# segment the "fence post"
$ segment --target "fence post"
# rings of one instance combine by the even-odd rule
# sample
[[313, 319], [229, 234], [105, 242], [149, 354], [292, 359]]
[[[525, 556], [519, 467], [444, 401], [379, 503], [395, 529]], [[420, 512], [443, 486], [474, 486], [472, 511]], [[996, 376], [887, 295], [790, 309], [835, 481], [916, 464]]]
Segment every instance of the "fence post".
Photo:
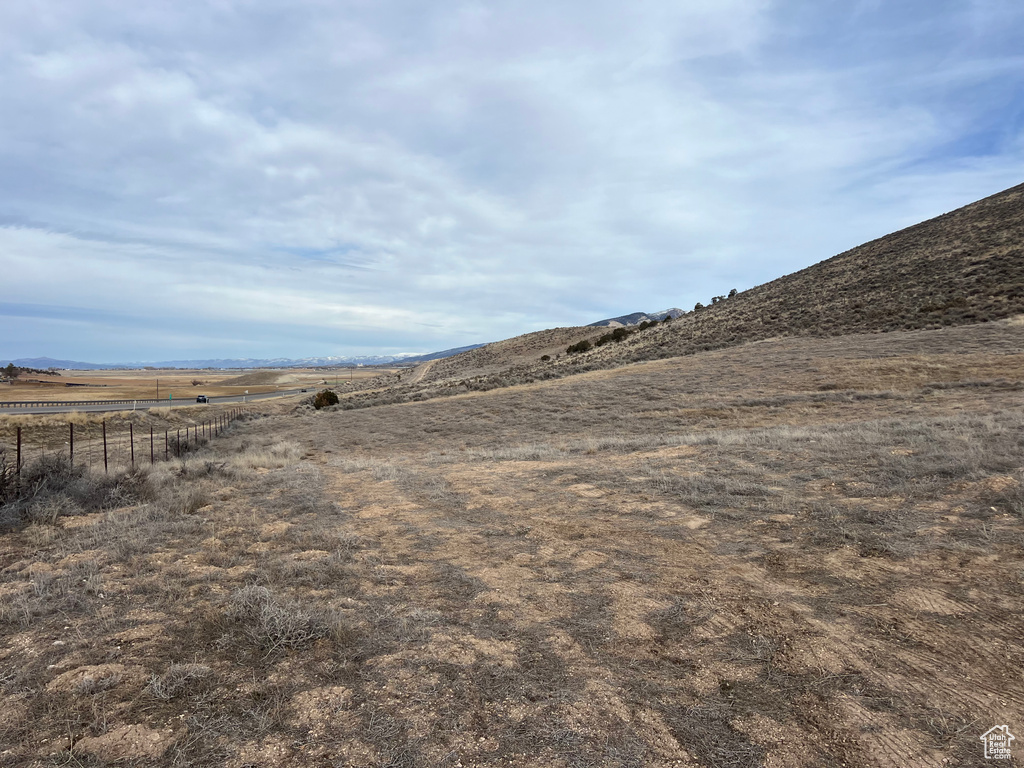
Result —
[[169, 460], [169, 447], [168, 430], [165, 429], [165, 461]]
[[107, 444], [106, 425], [105, 420], [101, 422], [102, 424], [102, 436], [103, 444], [104, 466], [104, 470], [106, 474], [108, 471], [108, 455]]
[[131, 466], [133, 470], [135, 463], [134, 444], [134, 440], [133, 425], [130, 421], [129, 425], [130, 431], [130, 446]]
[[177, 431], [176, 452], [176, 457], [180, 457], [181, 448], [181, 444], [180, 427]]
[[74, 424], [69, 422], [69, 459], [72, 469], [74, 465]]
[[153, 428], [151, 425], [150, 430], [151, 466], [155, 463], [154, 446], [154, 439]]
[[16, 450], [16, 473], [20, 478], [22, 462], [22, 429], [19, 425], [16, 429], [17, 436], [16, 441], [17, 445]]

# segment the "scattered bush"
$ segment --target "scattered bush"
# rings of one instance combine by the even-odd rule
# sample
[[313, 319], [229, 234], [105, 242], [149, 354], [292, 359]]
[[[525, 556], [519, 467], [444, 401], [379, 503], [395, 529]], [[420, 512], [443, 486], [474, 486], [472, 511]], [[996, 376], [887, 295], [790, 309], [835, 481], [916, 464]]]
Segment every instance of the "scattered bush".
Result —
[[583, 340], [575, 344], [569, 346], [565, 351], [569, 354], [574, 354], [586, 352], [593, 348], [593, 346], [589, 340]]
[[171, 699], [202, 681], [208, 681], [214, 674], [210, 667], [199, 664], [172, 664], [163, 675], [152, 677], [148, 687], [148, 692], [157, 699], [166, 700]]
[[0, 454], [0, 503], [4, 508], [3, 520], [14, 526], [20, 522], [53, 524], [60, 517], [132, 505], [152, 500], [156, 495], [147, 469], [137, 468], [107, 475], [90, 474], [83, 466], [74, 466], [65, 454], [56, 453], [44, 456], [24, 467], [19, 479]]
[[282, 649], [299, 647], [328, 634], [329, 626], [322, 616], [308, 612], [294, 604], [280, 602], [266, 587], [251, 585], [241, 588], [232, 594], [227, 611], [228, 618], [240, 624], [244, 635], [253, 644], [271, 652]]
[[313, 400], [313, 405], [317, 410], [338, 404], [340, 400], [337, 394], [333, 390], [325, 389], [317, 393]]
[[81, 507], [69, 496], [62, 492], [52, 495], [45, 495], [30, 502], [21, 516], [29, 523], [54, 525], [60, 517], [71, 516], [81, 513]]
[[543, 362], [547, 362], [551, 360], [551, 359], [550, 355], [546, 355], [546, 354], [541, 356], [540, 360]]
[[613, 330], [613, 331], [598, 338], [595, 343], [596, 346], [602, 346], [609, 343], [622, 341], [630, 336], [634, 331], [628, 329], [624, 327], [620, 327]]

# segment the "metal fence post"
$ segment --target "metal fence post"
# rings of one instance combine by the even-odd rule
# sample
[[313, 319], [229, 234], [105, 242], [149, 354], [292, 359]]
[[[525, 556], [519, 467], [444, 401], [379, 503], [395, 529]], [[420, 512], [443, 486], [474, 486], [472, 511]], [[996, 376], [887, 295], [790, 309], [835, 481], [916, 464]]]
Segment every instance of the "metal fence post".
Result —
[[22, 429], [19, 425], [16, 429], [16, 441], [17, 445], [16, 450], [16, 473], [20, 478], [22, 462]]
[[130, 460], [132, 469], [134, 469], [135, 464], [134, 441], [133, 425], [130, 421], [129, 425], [130, 433]]
[[106, 474], [108, 471], [108, 453], [107, 442], [106, 425], [105, 420], [101, 422], [102, 424], [102, 436], [103, 446], [104, 466], [104, 470]]
[[74, 424], [69, 422], [69, 459], [71, 467], [75, 466], [74, 465]]
[[151, 425], [150, 430], [151, 465], [155, 464], [154, 443], [154, 431]]

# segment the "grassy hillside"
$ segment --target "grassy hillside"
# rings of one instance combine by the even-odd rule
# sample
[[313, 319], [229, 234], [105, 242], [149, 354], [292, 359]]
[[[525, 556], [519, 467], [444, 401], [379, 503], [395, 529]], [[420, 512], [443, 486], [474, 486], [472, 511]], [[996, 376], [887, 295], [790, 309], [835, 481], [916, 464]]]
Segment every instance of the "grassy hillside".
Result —
[[349, 407], [413, 400], [555, 378], [647, 360], [668, 358], [778, 337], [839, 335], [939, 328], [987, 322], [1024, 313], [1024, 193], [1023, 184], [944, 215], [871, 242], [671, 321], [633, 334], [627, 340], [575, 355], [564, 354], [567, 346], [582, 339], [595, 339], [607, 331], [603, 328], [557, 329], [521, 336], [448, 358], [406, 381], [381, 380], [373, 392], [357, 393], [346, 400]]
[[495, 374], [512, 366], [533, 366], [544, 354], [553, 357], [564, 352], [567, 346], [594, 334], [594, 329], [587, 327], [569, 327], [551, 329], [522, 335], [487, 345], [463, 354], [435, 362], [423, 378], [424, 383]]
[[871, 242], [688, 315], [669, 328], [637, 338], [629, 357], [636, 360], [663, 357], [777, 336], [803, 335], [828, 336], [856, 333], [935, 328], [985, 322], [1024, 313], [1024, 184], [947, 214]]

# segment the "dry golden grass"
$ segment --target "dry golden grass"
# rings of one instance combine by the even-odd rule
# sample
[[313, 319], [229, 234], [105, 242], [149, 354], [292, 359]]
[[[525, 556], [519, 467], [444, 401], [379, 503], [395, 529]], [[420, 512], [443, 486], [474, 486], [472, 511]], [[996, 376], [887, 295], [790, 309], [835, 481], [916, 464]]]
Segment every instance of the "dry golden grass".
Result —
[[[68, 401], [137, 399], [155, 399], [194, 400], [198, 393], [211, 396], [240, 395], [247, 391], [253, 394], [306, 387], [312, 389], [320, 385], [337, 381], [360, 381], [388, 374], [392, 369], [355, 368], [334, 371], [308, 369], [262, 370], [241, 375], [237, 371], [203, 370], [62, 371], [58, 377], [27, 375], [28, 380], [0, 386], [0, 401]], [[80, 386], [67, 386], [70, 382]], [[194, 386], [193, 381], [203, 382]]]
[[0, 533], [0, 759], [5, 765], [112, 764], [243, 766], [982, 766], [978, 736], [994, 724], [1024, 722], [1024, 496], [1021, 325], [1005, 324], [978, 332], [970, 328], [825, 340], [780, 340], [506, 389], [351, 411], [266, 406], [268, 417], [239, 424], [213, 445], [119, 490], [40, 501], [32, 524]]

